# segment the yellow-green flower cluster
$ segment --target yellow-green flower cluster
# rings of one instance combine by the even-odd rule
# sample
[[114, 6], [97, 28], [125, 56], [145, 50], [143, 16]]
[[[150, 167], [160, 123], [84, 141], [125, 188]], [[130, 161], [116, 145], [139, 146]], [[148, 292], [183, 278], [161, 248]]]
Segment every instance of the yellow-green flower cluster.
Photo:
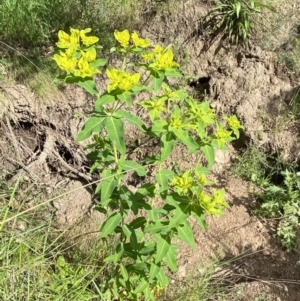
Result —
[[[153, 63], [148, 66], [158, 71], [163, 71], [167, 69], [178, 67], [178, 65], [173, 59], [173, 51], [169, 48], [164, 49], [160, 45], [156, 45], [152, 51], [146, 52], [142, 51], [141, 56], [144, 61]], [[150, 40], [140, 38], [136, 32], [134, 32], [131, 34], [127, 29], [123, 31], [115, 31], [114, 34], [115, 38], [119, 43], [124, 50], [122, 51], [127, 51], [131, 49], [131, 45], [140, 48], [145, 49], [152, 45]]]
[[217, 124], [217, 131], [215, 133], [215, 137], [217, 140], [217, 144], [219, 148], [223, 149], [225, 147], [226, 143], [231, 141], [233, 140], [232, 136], [232, 132], [225, 129], [219, 124]]
[[229, 116], [229, 117], [225, 115], [224, 118], [227, 122], [229, 128], [233, 130], [238, 130], [243, 128], [243, 127], [240, 123], [240, 122], [236, 116], [235, 115]]
[[116, 30], [114, 33], [115, 38], [120, 44], [123, 48], [125, 48], [129, 47], [130, 43], [130, 39], [131, 40], [134, 46], [137, 47], [142, 48], [146, 48], [150, 46], [151, 45], [151, 41], [144, 39], [140, 38], [136, 32], [134, 32], [130, 35], [129, 31], [127, 29], [123, 31], [120, 31], [122, 32]]
[[215, 134], [216, 138], [221, 140], [225, 140], [229, 138], [230, 138], [231, 134], [231, 132], [226, 130], [223, 128], [219, 128]]
[[158, 51], [154, 52], [154, 55], [155, 59], [153, 63], [149, 65], [149, 66], [158, 71], [164, 71], [164, 70], [178, 67], [178, 64], [173, 60], [174, 56], [172, 50], [169, 48], [166, 49], [162, 51]]
[[164, 50], [160, 45], [155, 45], [154, 49], [151, 52], [143, 54], [142, 56], [143, 60], [148, 62], [153, 60], [156, 56], [161, 54], [165, 51]]
[[209, 104], [206, 100], [206, 102], [199, 103], [192, 100], [192, 101], [189, 102], [190, 106], [189, 115], [192, 119], [193, 121], [197, 123], [199, 122], [203, 122], [204, 126], [206, 126], [214, 123], [216, 118], [215, 111], [211, 109]]
[[161, 113], [166, 111], [165, 105], [165, 101], [168, 99], [166, 97], [162, 97], [156, 98], [158, 97], [154, 97], [149, 100], [143, 101], [140, 102], [140, 105], [148, 110], [149, 110], [150, 119], [153, 121], [154, 120], [160, 117]]
[[201, 186], [203, 187], [210, 184], [211, 182], [212, 184], [212, 182], [208, 180], [205, 174], [197, 172], [195, 172], [195, 176], [197, 181], [200, 185]]
[[158, 71], [163, 71], [167, 69], [175, 68], [179, 66], [173, 59], [174, 59], [173, 51], [168, 47], [165, 49], [160, 46], [161, 45], [156, 45], [152, 51], [147, 53], [142, 54], [142, 59], [147, 62], [153, 62], [148, 66]]
[[192, 176], [190, 170], [188, 170], [181, 176], [176, 176], [172, 178], [171, 183], [173, 187], [176, 192], [182, 195], [184, 194], [188, 194], [193, 187], [194, 185], [194, 181]]
[[217, 190], [213, 189], [212, 196], [208, 194], [204, 191], [204, 187], [213, 183], [207, 179], [206, 175], [202, 173], [197, 171], [193, 172], [191, 170], [187, 170], [182, 176], [176, 176], [172, 178], [171, 183], [173, 187], [174, 191], [181, 195], [189, 196], [191, 202], [193, 203], [197, 202], [204, 210], [213, 215], [219, 215], [223, 213], [223, 207], [229, 207], [228, 203], [224, 200], [225, 193], [224, 189]]
[[60, 48], [69, 48], [72, 46], [80, 44], [80, 40], [81, 41], [83, 45], [88, 46], [92, 45], [98, 42], [100, 38], [93, 36], [86, 36], [87, 33], [91, 32], [91, 28], [87, 28], [83, 30], [81, 30], [70, 28], [71, 35], [70, 33], [70, 35], [65, 32], [61, 30], [58, 32], [59, 42], [55, 44]]
[[193, 194], [198, 193], [199, 189], [201, 190], [205, 187], [204, 186], [212, 184], [213, 182], [208, 180], [205, 174], [201, 173], [197, 171], [188, 170], [181, 176], [176, 176], [172, 178], [171, 183], [175, 191], [180, 194], [186, 194], [190, 193]]
[[132, 89], [135, 85], [137, 85], [140, 79], [140, 74], [138, 73], [131, 74], [117, 69], [112, 68], [108, 68], [106, 72], [108, 77], [110, 81], [110, 83], [107, 88], [107, 90], [109, 93], [114, 90], [119, 89], [123, 91], [128, 91]]
[[224, 198], [225, 192], [224, 188], [219, 190], [213, 190], [213, 195], [212, 197], [207, 194], [203, 191], [199, 194], [198, 198], [200, 206], [209, 213], [217, 216], [222, 214], [223, 212], [223, 207], [229, 207], [228, 203], [227, 203]]
[[170, 127], [175, 128], [182, 128], [184, 125], [183, 120], [178, 116], [172, 116], [170, 122]]
[[68, 34], [62, 30], [58, 32], [59, 42], [55, 44], [62, 49], [59, 53], [54, 55], [54, 59], [59, 67], [64, 71], [65, 71], [69, 74], [73, 74], [76, 76], [84, 78], [87, 77], [91, 77], [95, 74], [100, 72], [99, 70], [91, 66], [91, 63], [96, 60], [96, 49], [92, 45], [98, 42], [100, 40], [94, 36], [85, 36], [92, 30], [89, 28], [82, 30], [70, 28], [71, 34]]

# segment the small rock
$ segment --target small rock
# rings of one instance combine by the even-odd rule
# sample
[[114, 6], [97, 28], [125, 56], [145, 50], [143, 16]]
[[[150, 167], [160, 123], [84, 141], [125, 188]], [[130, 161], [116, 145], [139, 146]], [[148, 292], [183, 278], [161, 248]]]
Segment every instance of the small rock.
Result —
[[24, 222], [18, 222], [16, 226], [17, 229], [23, 232], [26, 230], [26, 223]]
[[186, 275], [186, 268], [184, 266], [180, 266], [178, 270], [178, 274], [180, 278], [184, 278]]

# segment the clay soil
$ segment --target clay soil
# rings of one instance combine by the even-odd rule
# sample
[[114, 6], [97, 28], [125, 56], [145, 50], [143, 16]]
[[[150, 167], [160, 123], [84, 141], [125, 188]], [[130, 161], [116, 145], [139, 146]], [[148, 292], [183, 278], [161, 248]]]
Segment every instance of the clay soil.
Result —
[[[215, 165], [212, 176], [219, 187], [225, 187], [230, 208], [220, 217], [207, 217], [208, 230], [204, 232], [194, 223], [196, 246], [195, 251], [182, 246], [179, 253], [179, 271], [174, 275], [170, 291], [188, 279], [200, 277], [205, 267], [211, 264], [212, 260], [224, 261], [232, 260], [222, 271], [222, 279], [227, 279], [227, 284], [232, 292], [229, 299], [219, 299], [218, 295], [214, 300], [237, 300], [300, 301], [300, 234], [296, 251], [288, 253], [283, 250], [276, 237], [274, 221], [260, 219], [252, 214], [252, 210], [258, 203], [248, 183], [233, 177], [230, 171], [230, 167], [241, 149], [250, 143], [272, 154], [276, 154], [290, 162], [298, 162], [300, 158], [299, 122], [288, 118], [288, 104], [300, 85], [299, 79], [283, 65], [277, 63], [275, 53], [262, 47], [259, 39], [251, 42], [247, 48], [230, 44], [219, 39], [210, 45], [198, 22], [209, 10], [209, 1], [190, 1], [178, 1], [177, 9], [173, 6], [165, 7], [163, 11], [157, 12], [147, 9], [141, 19], [140, 26], [137, 30], [145, 37], [151, 39], [154, 43], [167, 44], [172, 43], [178, 58], [188, 74], [194, 75], [195, 79], [210, 78], [205, 84], [211, 106], [220, 114], [236, 114], [245, 128], [241, 139], [226, 152], [217, 152]], [[57, 224], [64, 228], [76, 228], [76, 231], [89, 232], [97, 230], [105, 218], [100, 214], [92, 210], [94, 205], [93, 187], [82, 187], [96, 179], [88, 173], [89, 163], [85, 158], [83, 146], [75, 142], [75, 137], [85, 121], [84, 112], [93, 106], [93, 99], [78, 88], [69, 86], [62, 92], [55, 90], [42, 99], [23, 85], [2, 83], [1, 84], [0, 113], [2, 120], [0, 142], [0, 164], [3, 178], [13, 174], [12, 180], [22, 175], [27, 182], [43, 188], [47, 197], [70, 191], [67, 195], [55, 200], [51, 205]], [[182, 150], [178, 148], [170, 159], [187, 168], [193, 164], [192, 158], [183, 160]], [[199, 83], [190, 91], [200, 97], [204, 87]], [[295, 1], [284, 7], [286, 11], [292, 9], [300, 11], [300, 5]], [[128, 128], [130, 138], [134, 139], [135, 131]], [[103, 79], [99, 78], [99, 88], [104, 87]]]

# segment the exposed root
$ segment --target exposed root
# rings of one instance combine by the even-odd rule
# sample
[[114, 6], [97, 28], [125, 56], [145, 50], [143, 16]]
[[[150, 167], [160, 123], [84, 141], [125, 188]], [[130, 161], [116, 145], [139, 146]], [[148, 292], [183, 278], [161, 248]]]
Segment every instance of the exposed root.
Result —
[[13, 176], [10, 180], [12, 182], [20, 178], [24, 178], [36, 183], [43, 184], [47, 186], [53, 187], [60, 181], [62, 177], [81, 179], [88, 182], [92, 182], [92, 177], [86, 169], [87, 163], [84, 152], [80, 145], [73, 140], [72, 133], [74, 130], [74, 123], [70, 124], [70, 120], [64, 117], [68, 116], [72, 116], [72, 108], [69, 104], [61, 103], [49, 104], [41, 103], [23, 86], [20, 85], [12, 87], [2, 87], [2, 92], [5, 98], [0, 100], [0, 105], [7, 99], [10, 104], [9, 109], [6, 110], [4, 119], [1, 124], [2, 132], [0, 159]]
[[85, 180], [89, 182], [93, 179], [91, 176], [80, 171], [76, 167], [69, 164], [64, 160], [56, 149], [56, 142], [60, 140], [61, 137], [51, 129], [45, 129], [44, 133], [46, 137], [43, 146], [43, 150], [35, 160], [29, 160], [32, 162], [25, 166], [21, 161], [14, 160], [5, 155], [5, 158], [13, 164], [17, 164], [22, 168], [12, 177], [11, 181], [15, 181], [19, 178], [23, 178], [27, 176], [32, 180], [39, 183], [43, 182], [41, 178], [50, 173], [49, 164], [51, 168], [51, 162], [56, 162], [55, 167], [58, 173], [62, 173], [65, 177], [66, 176], [74, 175]]

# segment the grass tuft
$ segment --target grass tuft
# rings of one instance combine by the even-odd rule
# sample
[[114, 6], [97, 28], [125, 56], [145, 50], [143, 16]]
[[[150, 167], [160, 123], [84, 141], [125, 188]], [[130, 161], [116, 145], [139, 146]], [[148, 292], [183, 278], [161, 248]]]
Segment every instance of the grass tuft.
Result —
[[103, 272], [106, 266], [102, 261], [103, 247], [94, 236], [93, 241], [78, 242], [68, 238], [67, 231], [57, 230], [52, 214], [44, 214], [49, 211], [49, 207], [25, 212], [26, 202], [18, 203], [21, 198], [19, 182], [12, 188], [7, 186], [2, 182], [0, 193], [0, 290], [1, 300], [5, 301], [28, 300], [53, 300], [57, 301], [74, 300], [84, 301], [89, 300], [101, 300], [99, 295]]

